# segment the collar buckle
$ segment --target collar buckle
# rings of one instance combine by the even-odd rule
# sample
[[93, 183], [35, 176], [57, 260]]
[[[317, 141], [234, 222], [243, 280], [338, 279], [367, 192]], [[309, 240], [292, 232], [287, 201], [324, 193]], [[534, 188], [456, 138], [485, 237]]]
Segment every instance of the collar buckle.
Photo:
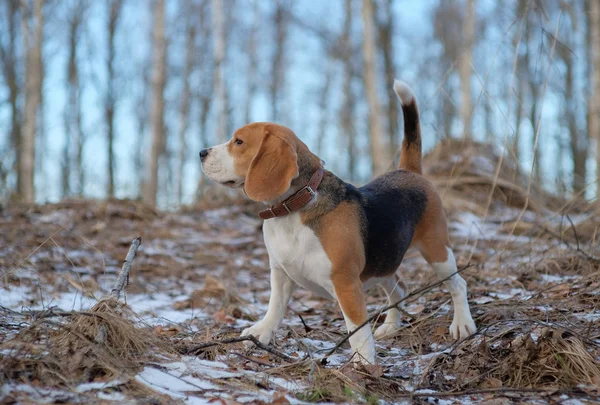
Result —
[[305, 189], [310, 193], [311, 197], [312, 200], [316, 195], [316, 192], [313, 190], [311, 186], [308, 185], [303, 188], [304, 189]]
[[282, 204], [283, 206], [286, 210], [288, 214], [291, 214], [292, 212], [291, 210], [287, 205], [285, 200]]

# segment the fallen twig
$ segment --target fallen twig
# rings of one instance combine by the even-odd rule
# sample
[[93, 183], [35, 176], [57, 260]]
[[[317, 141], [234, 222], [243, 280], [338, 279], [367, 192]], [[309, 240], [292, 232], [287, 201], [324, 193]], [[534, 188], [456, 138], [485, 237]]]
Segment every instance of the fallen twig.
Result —
[[223, 344], [230, 344], [237, 343], [245, 341], [250, 341], [254, 343], [257, 347], [270, 353], [288, 362], [295, 362], [299, 360], [289, 356], [279, 351], [268, 345], [263, 344], [255, 337], [251, 335], [246, 336], [242, 336], [234, 338], [230, 338], [218, 340], [214, 340], [207, 342], [195, 345], [184, 349], [182, 354], [192, 354], [197, 355], [199, 351], [211, 347]]
[[133, 240], [129, 250], [125, 259], [123, 263], [122, 269], [116, 282], [111, 292], [111, 296], [118, 300], [123, 289], [126, 283], [128, 284], [129, 280], [129, 275], [133, 259], [134, 259], [135, 255], [141, 244], [141, 237], [138, 237]]
[[330, 349], [320, 361], [322, 365], [326, 365], [328, 357], [334, 353], [352, 336], [363, 327], [378, 317], [384, 312], [393, 308], [398, 308], [398, 305], [407, 300], [416, 296], [419, 296], [435, 287], [440, 285], [454, 276], [467, 269], [474, 266], [474, 264], [469, 263], [447, 277], [427, 286], [412, 292], [400, 300], [390, 305], [383, 307], [357, 327], [346, 335], [331, 349]]

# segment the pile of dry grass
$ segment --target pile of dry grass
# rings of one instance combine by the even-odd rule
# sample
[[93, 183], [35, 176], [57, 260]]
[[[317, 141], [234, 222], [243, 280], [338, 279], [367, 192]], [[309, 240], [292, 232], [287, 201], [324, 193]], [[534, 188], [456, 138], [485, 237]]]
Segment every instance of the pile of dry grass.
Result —
[[538, 326], [525, 331], [519, 327], [513, 327], [495, 337], [484, 339], [477, 344], [472, 341], [463, 344], [451, 353], [438, 356], [430, 366], [424, 380], [437, 389], [458, 391], [463, 389], [508, 387], [515, 388], [524, 388], [572, 389], [579, 386], [591, 386], [600, 387], [600, 363], [598, 359], [600, 349], [599, 347], [567, 330], [544, 326]]
[[503, 153], [494, 145], [481, 143], [470, 140], [448, 139], [441, 142], [429, 153], [423, 158], [423, 165], [426, 176], [434, 182], [442, 194], [442, 198], [447, 209], [451, 211], [460, 210], [466, 210], [482, 215], [490, 205], [492, 209], [495, 205], [522, 208], [526, 203], [528, 209], [542, 213], [545, 209], [556, 210], [563, 206], [565, 201], [544, 191], [541, 186], [532, 181], [529, 185], [528, 177], [520, 171], [518, 163], [514, 157]]
[[[155, 334], [151, 328], [142, 326], [138, 317], [128, 306], [112, 298], [100, 301], [88, 312], [61, 313], [55, 314], [50, 311], [39, 314], [32, 323], [0, 346], [0, 380], [8, 380], [26, 382], [36, 382], [42, 386], [69, 385], [82, 382], [103, 381], [134, 375], [145, 362], [156, 360], [160, 356], [168, 356], [171, 352], [166, 341]], [[56, 320], [57, 316], [68, 321]]]
[[68, 385], [99, 380], [104, 381], [133, 375], [146, 362], [159, 359], [158, 357], [168, 358], [170, 353], [169, 345], [153, 332], [151, 328], [144, 326], [133, 310], [118, 300], [127, 282], [132, 262], [141, 243], [141, 238], [137, 237], [133, 241], [111, 294], [103, 298], [87, 312], [66, 312], [55, 313], [50, 310], [34, 314], [34, 321], [0, 346], [0, 380], [9, 380], [25, 382], [35, 382], [45, 386]]

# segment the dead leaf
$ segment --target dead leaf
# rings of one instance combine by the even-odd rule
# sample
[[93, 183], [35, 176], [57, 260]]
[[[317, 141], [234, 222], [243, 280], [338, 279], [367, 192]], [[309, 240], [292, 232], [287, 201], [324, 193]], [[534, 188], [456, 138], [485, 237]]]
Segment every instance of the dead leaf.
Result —
[[181, 332], [181, 328], [177, 326], [163, 327], [165, 326], [160, 325], [154, 328], [155, 333], [161, 336], [170, 337], [175, 336]]
[[283, 393], [279, 392], [275, 392], [273, 396], [273, 399], [272, 404], [277, 405], [287, 405], [291, 403], [289, 401]]
[[502, 381], [498, 379], [493, 377], [489, 377], [483, 382], [482, 387], [485, 388], [499, 388], [503, 386], [503, 385]]
[[213, 317], [217, 323], [232, 324], [236, 322], [235, 318], [227, 314], [226, 313], [223, 309], [221, 309], [214, 314]]
[[383, 374], [383, 368], [381, 365], [375, 364], [367, 364], [363, 366], [366, 372], [373, 377], [378, 378], [382, 376]]

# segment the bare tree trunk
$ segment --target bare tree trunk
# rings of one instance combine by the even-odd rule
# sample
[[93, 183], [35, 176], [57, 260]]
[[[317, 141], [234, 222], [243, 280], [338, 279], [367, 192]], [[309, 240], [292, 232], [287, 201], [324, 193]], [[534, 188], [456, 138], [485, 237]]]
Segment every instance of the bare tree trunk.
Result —
[[375, 59], [376, 51], [376, 44], [374, 28], [373, 3], [372, 0], [363, 0], [362, 14], [363, 20], [363, 38], [364, 78], [364, 82], [369, 108], [369, 131], [371, 155], [372, 175], [379, 175], [385, 172], [386, 166], [385, 151], [382, 144], [380, 118], [380, 107], [377, 98]]
[[[62, 199], [71, 194], [74, 190], [71, 184], [71, 178], [70, 173], [75, 172], [77, 180], [76, 194], [81, 198], [83, 185], [82, 156], [83, 141], [80, 99], [81, 93], [79, 83], [78, 61], [77, 54], [81, 28], [83, 20], [84, 5], [84, 1], [80, 1], [74, 7], [68, 23], [69, 34], [68, 35], [69, 49], [66, 72], [67, 74], [66, 89], [68, 100], [64, 110], [65, 142], [63, 148], [61, 184]], [[73, 145], [75, 145], [75, 156], [73, 156]]]
[[522, 78], [517, 78], [517, 98], [516, 102], [515, 123], [515, 131], [512, 148], [516, 161], [519, 161], [519, 145], [521, 133], [520, 129], [520, 125], [522, 118], [523, 112], [523, 108], [524, 86]]
[[466, 12], [463, 27], [463, 51], [459, 54], [458, 67], [460, 78], [461, 102], [461, 117], [463, 125], [463, 137], [467, 138], [471, 138], [471, 119], [472, 111], [471, 100], [472, 96], [471, 91], [471, 67], [473, 46], [474, 42], [475, 20], [475, 0], [466, 0]]
[[246, 124], [251, 122], [251, 109], [257, 88], [256, 79], [258, 60], [258, 55], [256, 39], [260, 17], [258, 7], [258, 0], [253, 0], [253, 13], [251, 30], [249, 36], [247, 49], [249, 61], [247, 80], [248, 87], [247, 90], [247, 98], [245, 106], [245, 111], [244, 115]]
[[524, 63], [528, 70], [527, 74], [528, 78], [528, 84], [531, 100], [531, 106], [529, 114], [529, 119], [532, 130], [531, 144], [533, 153], [533, 172], [535, 181], [539, 182], [541, 177], [540, 170], [540, 157], [539, 142], [538, 144], [538, 148], [535, 148], [535, 142], [536, 124], [538, 117], [538, 103], [540, 87], [536, 78], [537, 72], [531, 72], [530, 55], [536, 52], [532, 49], [531, 38], [531, 29], [530, 24], [527, 24], [525, 30], [526, 49], [524, 57]]
[[271, 79], [272, 80], [270, 89], [272, 106], [272, 119], [276, 122], [282, 119], [281, 114], [282, 89], [285, 83], [285, 54], [287, 34], [287, 15], [288, 11], [287, 6], [287, 0], [277, 0], [274, 13], [275, 37], [273, 42], [275, 47], [273, 61]]
[[41, 60], [44, 21], [43, 16], [43, 0], [35, 0], [33, 14], [33, 24], [30, 20], [30, 12], [26, 0], [22, 0], [23, 14], [23, 34], [26, 56], [25, 106], [24, 126], [20, 146], [21, 175], [19, 176], [21, 195], [21, 199], [27, 203], [33, 203], [35, 199], [35, 187], [34, 183], [35, 167], [35, 154], [37, 123], [37, 113], [40, 102], [41, 89], [42, 59]]
[[395, 79], [395, 71], [393, 57], [394, 53], [393, 38], [393, 21], [392, 0], [383, 0], [384, 9], [383, 12], [385, 18], [384, 22], [379, 24], [379, 36], [382, 47], [385, 71], [386, 87], [388, 96], [387, 107], [388, 134], [389, 138], [388, 157], [392, 160], [399, 146], [398, 115], [399, 109], [397, 104], [396, 97], [392, 90], [392, 85]]
[[[209, 0], [203, 0], [199, 12], [199, 18], [201, 30], [199, 37], [200, 39], [197, 54], [199, 58], [198, 64], [203, 73], [208, 76], [215, 67], [209, 57], [211, 40], [214, 44], [214, 26], [209, 19], [211, 15], [207, 12]], [[204, 81], [198, 90], [199, 115], [200, 149], [208, 147], [209, 143], [207, 131], [207, 124], [209, 113], [211, 109], [211, 103], [213, 102], [215, 89], [213, 81]], [[198, 182], [196, 186], [195, 195], [195, 200], [199, 201], [203, 196], [205, 180], [204, 172], [202, 171], [200, 159], [197, 159], [199, 170]]]
[[212, 13], [214, 32], [214, 79], [218, 109], [217, 116], [217, 134], [218, 142], [224, 142], [229, 132], [228, 119], [228, 101], [226, 85], [224, 78], [224, 64], [226, 52], [226, 37], [224, 17], [223, 0], [212, 0]]
[[323, 86], [321, 89], [319, 101], [319, 111], [320, 117], [318, 126], [319, 130], [317, 137], [317, 143], [316, 152], [317, 156], [322, 156], [322, 147], [326, 133], [329, 111], [328, 107], [332, 76], [333, 76], [333, 64], [331, 60], [328, 60], [323, 81]]
[[344, 53], [343, 64], [343, 104], [340, 113], [340, 126], [347, 139], [348, 151], [348, 174], [350, 181], [355, 181], [356, 157], [356, 152], [355, 129], [353, 123], [355, 100], [352, 88], [353, 73], [351, 33], [353, 13], [352, 6], [352, 0], [345, 0], [345, 14], [341, 44]]
[[600, 207], [600, 3], [596, 0], [590, 0], [589, 18], [588, 22], [590, 30], [589, 52], [592, 63], [590, 70], [589, 84], [591, 89], [589, 104], [589, 138], [591, 139], [595, 137], [597, 149], [596, 154], [597, 181], [596, 186], [598, 206]]
[[536, 125], [538, 114], [538, 104], [539, 92], [536, 85], [534, 84], [535, 80], [530, 80], [530, 91], [531, 95], [532, 103], [529, 115], [529, 119], [532, 129], [532, 136], [531, 143], [533, 151], [534, 177], [536, 181], [540, 181], [541, 177], [540, 168], [540, 159], [539, 142], [538, 144], [538, 148], [535, 148], [535, 139]]
[[[516, 101], [515, 124], [515, 131], [512, 148], [516, 161], [519, 161], [520, 154], [519, 149], [520, 135], [521, 137], [520, 125], [523, 118], [523, 109], [525, 90], [525, 82], [524, 77], [527, 73], [529, 68], [525, 63], [529, 61], [520, 55], [520, 50], [522, 35], [522, 30], [515, 30], [515, 35], [513, 38], [513, 44], [515, 48], [514, 52], [517, 59], [516, 64], [515, 78], [517, 89]], [[529, 11], [529, 0], [518, 0], [516, 14], [516, 18], [525, 20], [523, 24], [527, 24], [527, 20]], [[525, 40], [528, 40], [527, 35]]]
[[177, 203], [181, 206], [183, 199], [183, 187], [184, 169], [187, 153], [187, 147], [186, 136], [189, 126], [189, 118], [191, 98], [191, 86], [190, 79], [194, 68], [196, 28], [192, 18], [192, 2], [189, 0], [186, 3], [186, 46], [185, 67], [183, 85], [183, 89], [181, 99], [179, 115], [179, 150], [177, 176]]
[[444, 92], [442, 104], [442, 120], [444, 136], [447, 137], [452, 137], [452, 124], [456, 113], [456, 109], [453, 103], [452, 98], [452, 90], [449, 84], [447, 86], [447, 92]]
[[565, 61], [567, 69], [565, 77], [566, 82], [565, 109], [569, 131], [571, 155], [574, 163], [573, 170], [573, 192], [577, 194], [584, 190], [586, 185], [586, 176], [587, 144], [585, 137], [586, 134], [580, 134], [578, 128], [576, 120], [576, 114], [575, 110], [577, 103], [574, 93], [574, 69], [571, 51], [568, 49]]
[[3, 3], [6, 7], [6, 21], [1, 24], [7, 28], [8, 39], [5, 47], [3, 41], [0, 41], [0, 61], [5, 82], [8, 88], [8, 96], [10, 115], [11, 119], [10, 124], [10, 139], [12, 148], [14, 152], [14, 158], [12, 170], [17, 175], [17, 195], [22, 195], [21, 184], [20, 178], [22, 171], [20, 155], [21, 146], [21, 126], [22, 122], [18, 102], [21, 91], [17, 76], [17, 70], [19, 66], [17, 58], [17, 48], [16, 44], [18, 37], [18, 30], [17, 21], [19, 9], [19, 0], [10, 0]]
[[107, 129], [108, 157], [108, 187], [107, 194], [110, 199], [115, 196], [115, 166], [114, 155], [115, 121], [114, 123], [117, 96], [116, 93], [114, 63], [116, 51], [116, 30], [121, 11], [123, 0], [111, 0], [108, 5], [109, 9], [108, 32], [108, 55], [106, 67], [107, 71], [107, 91], [105, 103], [105, 118]]
[[140, 69], [142, 73], [142, 86], [141, 91], [136, 98], [136, 104], [135, 113], [137, 125], [137, 141], [136, 143], [138, 147], [134, 149], [134, 154], [133, 158], [135, 167], [135, 171], [138, 177], [138, 199], [143, 199], [143, 193], [145, 189], [143, 148], [145, 135], [148, 124], [148, 96], [149, 70], [148, 65], [145, 60]]
[[[36, 136], [34, 180], [35, 183], [35, 179], [42, 184], [49, 184], [49, 177], [47, 172], [43, 169], [43, 165], [48, 149], [46, 142], [47, 135], [46, 132], [46, 125], [44, 109], [45, 107], [45, 101], [43, 89], [44, 88], [45, 72], [45, 67], [43, 51], [43, 46], [40, 50], [39, 60], [42, 61], [40, 65], [40, 76], [38, 90], [39, 93], [38, 98], [38, 107], [36, 117], [37, 121], [36, 128]], [[36, 198], [45, 198], [46, 186], [36, 190]]]
[[164, 93], [166, 82], [166, 59], [167, 57], [165, 29], [165, 0], [155, 0], [154, 6], [153, 41], [152, 80], [151, 123], [152, 141], [148, 164], [148, 179], [145, 192], [145, 202], [155, 207], [157, 199], [159, 158], [164, 153], [165, 145], [164, 104]]
[[[201, 144], [204, 149], [208, 146], [207, 128], [207, 124], [208, 114], [210, 109], [211, 97], [205, 97], [201, 99], [200, 112], [200, 132]], [[195, 193], [196, 201], [200, 199], [203, 193], [204, 177], [204, 173], [200, 167], [200, 174]], [[201, 166], [200, 160], [198, 160], [199, 165]]]
[[[562, 109], [568, 127], [570, 152], [573, 163], [573, 171], [572, 188], [574, 193], [578, 194], [585, 189], [587, 150], [587, 143], [586, 134], [580, 134], [577, 124], [576, 112], [578, 103], [575, 93], [575, 71], [573, 63], [573, 55], [571, 50], [574, 46], [575, 42], [574, 38], [577, 31], [577, 19], [572, 8], [567, 8], [567, 14], [569, 15], [571, 27], [570, 36], [565, 36], [563, 40], [568, 41], [569, 45], [560, 45], [557, 49], [557, 53], [564, 63], [566, 68], [565, 77], [565, 84], [564, 105]], [[562, 154], [563, 144], [559, 141], [559, 147]]]

